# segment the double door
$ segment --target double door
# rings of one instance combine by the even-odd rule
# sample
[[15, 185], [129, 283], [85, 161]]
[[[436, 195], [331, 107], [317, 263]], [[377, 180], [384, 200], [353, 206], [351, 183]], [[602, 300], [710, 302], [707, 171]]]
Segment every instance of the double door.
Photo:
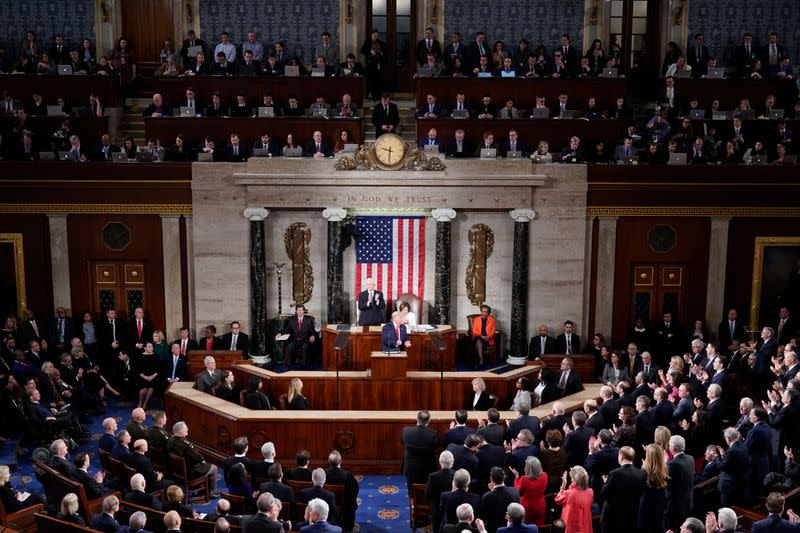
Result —
[[[384, 87], [391, 92], [406, 92], [413, 91], [414, 86], [412, 77], [416, 70], [415, 48], [417, 39], [415, 34], [416, 18], [416, 0], [366, 0], [366, 35], [368, 39], [372, 29], [377, 29], [380, 35], [379, 39], [387, 43], [388, 55], [387, 67], [383, 74]], [[359, 60], [363, 62], [365, 57], [361, 56]]]
[[114, 309], [118, 317], [128, 320], [134, 316], [134, 311], [138, 306], [147, 309], [148, 299], [146, 273], [146, 263], [139, 261], [92, 261], [90, 270], [92, 277], [93, 312], [104, 316], [107, 310]]
[[663, 314], [668, 312], [672, 314], [674, 320], [680, 321], [686, 317], [686, 302], [685, 292], [686, 280], [686, 265], [673, 263], [634, 264], [632, 275], [632, 291], [633, 299], [631, 307], [631, 324], [639, 319], [646, 323], [651, 323], [660, 320]]

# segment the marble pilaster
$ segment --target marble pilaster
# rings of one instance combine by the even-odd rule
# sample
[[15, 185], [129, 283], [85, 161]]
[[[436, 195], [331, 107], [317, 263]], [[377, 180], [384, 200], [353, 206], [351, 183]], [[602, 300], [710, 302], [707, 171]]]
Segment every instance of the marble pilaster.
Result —
[[268, 356], [266, 338], [266, 268], [265, 235], [264, 221], [269, 214], [269, 210], [262, 208], [246, 208], [243, 215], [250, 220], [250, 310], [251, 332], [251, 356]]
[[435, 266], [434, 309], [434, 318], [432, 322], [436, 324], [450, 324], [451, 284], [451, 249], [452, 245], [451, 236], [452, 221], [456, 215], [456, 211], [452, 209], [432, 209], [431, 214], [432, 218], [436, 221]]
[[598, 217], [598, 237], [595, 312], [595, 330], [609, 336], [611, 331], [613, 316], [613, 306], [614, 286], [617, 226], [618, 217]]
[[67, 222], [67, 214], [48, 214], [50, 237], [51, 266], [53, 293], [53, 308], [64, 307], [69, 313], [71, 309], [71, 292], [68, 237]]
[[165, 333], [168, 338], [178, 338], [180, 328], [183, 323], [183, 299], [181, 278], [180, 239], [180, 215], [162, 215], [161, 216], [164, 279], [165, 295]]
[[514, 233], [512, 267], [511, 324], [509, 355], [507, 362], [513, 365], [523, 365], [527, 359], [527, 313], [529, 274], [529, 223], [535, 216], [533, 209], [515, 209], [509, 212], [514, 222]]
[[327, 299], [328, 303], [327, 312], [327, 322], [334, 324], [344, 322], [343, 294], [344, 290], [343, 281], [343, 255], [342, 228], [343, 222], [347, 215], [347, 211], [342, 208], [326, 208], [321, 215], [328, 221], [327, 286], [328, 290]]
[[705, 317], [707, 324], [716, 324], [725, 313], [724, 300], [726, 277], [728, 238], [730, 217], [712, 217], [711, 222], [709, 252], [707, 289]]

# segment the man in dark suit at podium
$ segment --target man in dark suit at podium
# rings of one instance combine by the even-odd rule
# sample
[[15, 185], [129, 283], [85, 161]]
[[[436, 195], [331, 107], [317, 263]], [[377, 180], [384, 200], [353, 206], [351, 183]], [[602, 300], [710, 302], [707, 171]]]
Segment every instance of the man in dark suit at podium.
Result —
[[222, 348], [230, 351], [241, 350], [243, 358], [247, 358], [249, 354], [250, 346], [249, 336], [245, 333], [241, 332], [240, 323], [237, 321], [233, 321], [230, 326], [232, 331], [223, 335], [222, 340]]
[[391, 316], [391, 321], [384, 325], [381, 333], [382, 349], [385, 351], [393, 351], [400, 352], [405, 347], [411, 346], [405, 325], [401, 323], [402, 319], [402, 315], [400, 311], [394, 311]]
[[538, 359], [542, 355], [555, 353], [555, 339], [548, 335], [548, 327], [542, 323], [539, 327], [537, 336], [531, 338], [529, 346], [529, 359], [534, 360]]
[[301, 352], [301, 359], [300, 364], [305, 365], [307, 362], [307, 354], [309, 346], [315, 342], [314, 320], [310, 317], [304, 316], [306, 309], [302, 304], [295, 307], [296, 316], [287, 320], [284, 325], [283, 333], [289, 335], [285, 346], [284, 355], [284, 362], [288, 365], [296, 351], [299, 348]]
[[358, 321], [358, 325], [379, 325], [385, 321], [385, 315], [386, 301], [381, 291], [375, 289], [375, 281], [371, 278], [367, 278], [365, 284], [367, 288], [358, 295], [358, 308], [360, 312]]

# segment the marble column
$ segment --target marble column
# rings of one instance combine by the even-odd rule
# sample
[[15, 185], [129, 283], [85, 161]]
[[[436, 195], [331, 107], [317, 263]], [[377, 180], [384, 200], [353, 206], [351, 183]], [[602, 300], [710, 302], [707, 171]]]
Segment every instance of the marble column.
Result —
[[431, 216], [436, 222], [436, 248], [434, 296], [434, 316], [433, 323], [443, 325], [450, 324], [451, 268], [451, 222], [456, 216], [456, 211], [452, 209], [440, 208], [431, 210]]
[[713, 325], [718, 323], [723, 316], [727, 316], [726, 310], [723, 308], [726, 278], [728, 239], [730, 217], [712, 217], [711, 221], [709, 255], [707, 289], [705, 318], [707, 324]]
[[182, 305], [183, 299], [181, 278], [180, 241], [180, 215], [165, 215], [161, 215], [164, 283], [165, 293], [165, 333], [168, 338], [178, 338], [180, 328], [183, 322], [183, 309]]
[[509, 212], [514, 222], [514, 231], [512, 265], [511, 326], [509, 357], [506, 362], [511, 365], [523, 365], [527, 360], [527, 306], [529, 282], [529, 222], [535, 218], [535, 212], [531, 209], [515, 209]]
[[[595, 331], [599, 332], [608, 337], [611, 333], [613, 313], [615, 264], [617, 229], [617, 223], [618, 217], [598, 217], [598, 237], [596, 286], [595, 311]], [[586, 337], [591, 333], [585, 332]]]
[[331, 324], [344, 323], [343, 294], [343, 245], [341, 233], [343, 222], [347, 215], [347, 211], [343, 208], [325, 208], [322, 215], [328, 222], [327, 275], [327, 299], [328, 303], [327, 312], [327, 322]]
[[264, 362], [268, 362], [270, 354], [267, 350], [266, 333], [267, 326], [266, 321], [267, 310], [266, 293], [266, 266], [265, 233], [264, 221], [269, 214], [269, 210], [260, 208], [246, 208], [243, 215], [250, 220], [250, 313], [251, 335], [251, 356], [264, 356], [268, 358]]
[[71, 292], [67, 219], [67, 214], [47, 214], [48, 218], [50, 237], [51, 263], [53, 294], [53, 308], [63, 307], [71, 314]]
[[188, 302], [188, 320], [185, 325], [191, 325], [195, 324], [195, 293], [194, 289], [195, 285], [194, 254], [193, 219], [192, 215], [184, 215], [186, 232], [187, 271], [187, 280], [188, 294], [184, 295]]

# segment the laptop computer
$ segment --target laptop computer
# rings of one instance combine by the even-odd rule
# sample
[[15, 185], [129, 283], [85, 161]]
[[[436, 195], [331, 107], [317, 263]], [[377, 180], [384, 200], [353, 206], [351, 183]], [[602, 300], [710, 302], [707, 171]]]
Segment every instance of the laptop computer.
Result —
[[62, 115], [64, 114], [63, 110], [61, 106], [55, 105], [47, 105], [46, 108], [48, 117], [49, 116], [53, 116]]
[[74, 73], [72, 66], [68, 64], [64, 65], [61, 64], [57, 66], [59, 76], [60, 75], [73, 75]]
[[179, 110], [179, 115], [177, 116], [183, 117], [187, 117], [187, 118], [196, 116], [196, 111], [194, 108], [181, 106]]
[[626, 165], [633, 165], [638, 164], [639, 158], [637, 155], [633, 155], [629, 156], [624, 156], [622, 160], [621, 159], [621, 164]]
[[58, 159], [61, 160], [73, 160], [70, 151], [58, 151]]
[[493, 75], [489, 72], [481, 72], [477, 73], [477, 75], [478, 78], [491, 78], [492, 76]]
[[755, 119], [755, 111], [751, 109], [747, 109], [745, 110], [741, 110], [736, 112], [735, 116], [739, 116], [743, 120], [751, 120]]
[[751, 157], [750, 162], [751, 165], [764, 165], [768, 163], [768, 159], [766, 155], [755, 155]]
[[439, 146], [435, 145], [425, 144], [423, 147], [424, 152], [429, 153], [438, 153], [439, 151]]
[[495, 159], [497, 156], [497, 150], [494, 148], [482, 148], [480, 151], [480, 158], [483, 159]]
[[452, 111], [452, 118], [464, 119], [468, 117], [468, 111], [465, 109], [457, 109]]
[[678, 78], [687, 78], [691, 77], [691, 72], [687, 70], [676, 70], [673, 76], [673, 77]]
[[534, 108], [532, 112], [531, 118], [538, 119], [548, 119], [550, 116], [550, 110], [547, 108]]
[[720, 79], [724, 78], [724, 68], [720, 67], [712, 67], [714, 68], [709, 68], [705, 78], [716, 79]]
[[263, 148], [256, 148], [258, 149], [253, 149], [252, 156], [255, 157], [268, 157], [268, 150]]
[[40, 161], [51, 161], [55, 160], [55, 156], [54, 152], [50, 151], [41, 151], [43, 152], [39, 152], [38, 157]]
[[425, 67], [421, 67], [417, 70], [416, 74], [417, 78], [424, 78], [433, 77], [433, 73], [432, 69]]
[[354, 143], [346, 143], [343, 148], [343, 152], [348, 153], [354, 153], [358, 148], [358, 144]]
[[521, 151], [508, 151], [506, 154], [506, 158], [511, 159], [520, 159], [524, 156], [523, 155]]
[[283, 152], [283, 156], [286, 157], [293, 157], [297, 158], [302, 157], [302, 150], [299, 146], [294, 148], [284, 148]]
[[713, 111], [712, 114], [712, 119], [716, 121], [717, 120], [727, 120], [729, 114], [725, 111]]
[[576, 115], [576, 111], [574, 110], [565, 110], [561, 113], [559, 118], [564, 119], [574, 119]]
[[293, 66], [289, 65], [291, 66], [286, 66], [284, 69], [284, 75], [287, 77], [298, 77], [300, 72], [299, 67], [300, 66]]
[[774, 120], [778, 120], [783, 118], [784, 116], [784, 110], [782, 109], [772, 109], [769, 114], [769, 119]]
[[128, 160], [127, 153], [122, 151], [118, 152], [112, 152], [111, 156], [113, 162], [127, 162]]
[[618, 68], [604, 68], [600, 75], [600, 77], [611, 77], [615, 78], [618, 77]]
[[537, 152], [531, 156], [532, 161], [535, 163], [540, 164], [549, 163], [550, 161], [545, 156], [541, 155]]
[[325, 69], [323, 68], [317, 67], [313, 67], [311, 70], [311, 76], [314, 77], [325, 77]]
[[669, 159], [667, 164], [672, 165], [686, 165], [687, 159], [687, 153], [682, 153], [673, 152], [669, 154]]
[[692, 120], [704, 120], [705, 118], [705, 110], [699, 109], [694, 109], [689, 112], [689, 118]]
[[515, 78], [516, 76], [516, 72], [512, 70], [513, 71], [509, 71], [501, 70], [501, 77], [504, 78]]
[[199, 152], [198, 155], [198, 162], [213, 162], [213, 153], [205, 152]]
[[258, 110], [258, 117], [265, 118], [274, 118], [274, 107], [259, 107]]
[[148, 151], [140, 151], [136, 153], [135, 158], [136, 161], [146, 163], [153, 162], [153, 154]]
[[197, 54], [198, 53], [202, 51], [202, 46], [198, 45], [190, 47], [187, 48], [187, 53], [188, 57], [193, 58], [195, 58]]
[[329, 109], [325, 108], [320, 108], [318, 107], [313, 109], [312, 114], [313, 117], [327, 117]]

